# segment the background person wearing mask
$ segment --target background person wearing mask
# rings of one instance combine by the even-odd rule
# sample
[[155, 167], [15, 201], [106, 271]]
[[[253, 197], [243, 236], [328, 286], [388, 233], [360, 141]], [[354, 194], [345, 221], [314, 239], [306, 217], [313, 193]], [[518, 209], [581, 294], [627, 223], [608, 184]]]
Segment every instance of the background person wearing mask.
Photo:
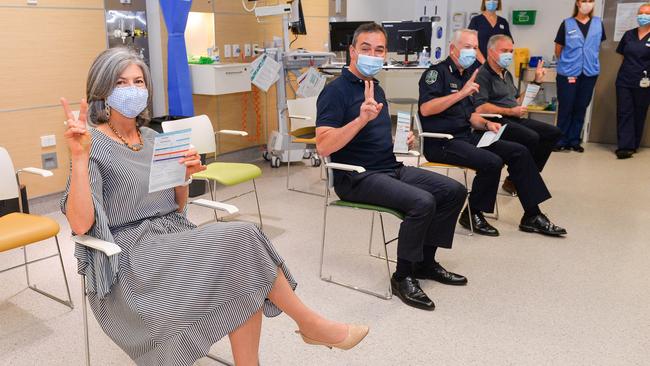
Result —
[[468, 28], [478, 32], [479, 48], [477, 55], [477, 59], [480, 63], [484, 63], [487, 55], [487, 45], [490, 38], [494, 35], [501, 34], [506, 35], [512, 38], [508, 21], [504, 18], [497, 15], [496, 12], [502, 10], [502, 4], [501, 0], [482, 0], [481, 8], [482, 14], [471, 19]]
[[559, 28], [555, 41], [555, 55], [559, 59], [557, 67], [558, 121], [557, 125], [561, 130], [563, 135], [556, 145], [555, 151], [570, 150], [584, 153], [584, 149], [581, 145], [581, 133], [584, 123], [586, 111], [592, 97], [597, 78], [600, 72], [599, 54], [601, 42], [606, 39], [604, 27], [600, 18], [593, 16], [594, 0], [577, 0], [574, 5], [573, 16], [563, 21]]
[[619, 159], [630, 158], [636, 152], [640, 145], [643, 133], [648, 107], [650, 103], [650, 81], [648, 73], [650, 69], [650, 3], [645, 3], [639, 9], [637, 17], [639, 27], [627, 31], [620, 41], [616, 51], [624, 57], [616, 79], [617, 105], [617, 126], [618, 148], [615, 153]]
[[[539, 172], [543, 170], [555, 145], [561, 136], [561, 130], [553, 125], [528, 118], [526, 118], [527, 108], [522, 106], [523, 94], [518, 97], [518, 91], [514, 83], [513, 76], [508, 70], [513, 61], [514, 44], [507, 35], [496, 35], [489, 39], [487, 61], [479, 70], [476, 81], [481, 86], [478, 92], [474, 97], [474, 104], [478, 113], [490, 113], [501, 114], [505, 118], [500, 122], [508, 124], [508, 129], [502, 134], [502, 139], [519, 143], [527, 147], [533, 157]], [[535, 73], [535, 83], [539, 84], [544, 79], [545, 71], [542, 60], [537, 66]], [[504, 181], [503, 189], [511, 194], [518, 189], [509, 177]]]

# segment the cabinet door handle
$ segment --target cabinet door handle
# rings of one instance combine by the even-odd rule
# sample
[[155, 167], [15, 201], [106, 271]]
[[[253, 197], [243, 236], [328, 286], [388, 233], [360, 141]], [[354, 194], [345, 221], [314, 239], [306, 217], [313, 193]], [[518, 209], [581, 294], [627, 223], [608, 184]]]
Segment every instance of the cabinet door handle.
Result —
[[236, 71], [232, 72], [225, 72], [226, 76], [227, 75], [242, 74], [244, 72], [242, 71]]

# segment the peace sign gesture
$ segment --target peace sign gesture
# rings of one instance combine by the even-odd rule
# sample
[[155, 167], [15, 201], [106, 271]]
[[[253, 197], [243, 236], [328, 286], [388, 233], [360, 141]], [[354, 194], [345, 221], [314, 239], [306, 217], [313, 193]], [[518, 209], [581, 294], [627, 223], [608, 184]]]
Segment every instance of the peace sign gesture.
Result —
[[365, 85], [364, 96], [365, 94], [365, 99], [360, 108], [360, 112], [359, 119], [365, 124], [374, 119], [377, 118], [383, 107], [383, 103], [377, 103], [374, 98], [374, 83], [371, 79], [371, 81], [364, 81]]
[[546, 69], [544, 69], [544, 62], [543, 60], [539, 60], [535, 71], [535, 82], [539, 83], [543, 82], [544, 78], [546, 74]]
[[88, 105], [85, 99], [82, 99], [80, 105], [80, 109], [78, 118], [75, 117], [70, 107], [68, 102], [65, 98], [61, 98], [60, 100], [67, 120], [63, 123], [67, 126], [64, 136], [66, 138], [72, 157], [88, 156], [90, 151], [91, 137], [89, 132], [86, 127], [87, 117]]

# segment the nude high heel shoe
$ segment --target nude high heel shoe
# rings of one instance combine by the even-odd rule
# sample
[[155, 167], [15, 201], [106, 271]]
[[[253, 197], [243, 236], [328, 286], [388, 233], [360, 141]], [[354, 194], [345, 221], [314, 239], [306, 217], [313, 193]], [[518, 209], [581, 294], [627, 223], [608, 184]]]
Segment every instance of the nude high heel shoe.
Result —
[[303, 334], [298, 330], [295, 331], [295, 333], [300, 334], [304, 342], [311, 345], [320, 345], [325, 346], [331, 349], [336, 348], [344, 350], [348, 350], [354, 347], [359, 343], [365, 338], [369, 331], [369, 327], [364, 325], [358, 325], [348, 324], [348, 334], [346, 338], [342, 341], [338, 343], [328, 343], [312, 339], [308, 337]]

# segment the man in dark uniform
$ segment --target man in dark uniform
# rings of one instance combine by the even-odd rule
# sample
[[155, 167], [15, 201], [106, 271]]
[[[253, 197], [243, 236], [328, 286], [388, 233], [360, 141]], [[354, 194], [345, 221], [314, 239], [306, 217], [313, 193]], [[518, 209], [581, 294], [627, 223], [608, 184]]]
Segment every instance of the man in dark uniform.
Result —
[[[502, 138], [506, 140], [518, 142], [527, 147], [531, 153], [540, 172], [542, 171], [554, 147], [562, 135], [561, 130], [555, 126], [525, 117], [527, 111], [526, 107], [522, 107], [521, 103], [524, 93], [519, 97], [511, 74], [507, 69], [512, 62], [513, 50], [513, 43], [511, 38], [505, 35], [494, 35], [488, 43], [488, 49], [487, 60], [480, 69], [475, 82], [480, 85], [480, 89], [474, 97], [474, 103], [478, 113], [499, 114], [504, 116], [503, 123], [510, 123]], [[537, 69], [535, 83], [542, 82], [545, 72], [542, 62]], [[508, 178], [504, 183], [504, 189], [512, 193], [516, 189], [521, 188], [512, 185]]]
[[[435, 305], [422, 290], [417, 279], [429, 279], [452, 285], [464, 285], [468, 280], [463, 276], [446, 271], [435, 259], [436, 247], [450, 248], [453, 242], [455, 223], [463, 204], [466, 191], [461, 184], [444, 176], [412, 167], [405, 166], [397, 161], [393, 152], [391, 121], [384, 92], [373, 77], [381, 70], [386, 52], [386, 34], [384, 29], [376, 23], [369, 23], [361, 26], [356, 30], [350, 50], [351, 62], [349, 69], [344, 69], [340, 77], [327, 85], [319, 96], [317, 104], [317, 123], [316, 136], [318, 153], [322, 156], [330, 156], [333, 162], [362, 166], [367, 170], [363, 173], [335, 171], [335, 190], [339, 197], [345, 200], [388, 207], [402, 212], [405, 217], [400, 227], [397, 251], [397, 268], [391, 279], [392, 292], [408, 305], [427, 310], [433, 310]], [[409, 137], [409, 146], [413, 143], [412, 133]]]
[[543, 181], [531, 154], [526, 147], [518, 143], [501, 139], [488, 146], [480, 148], [476, 147], [485, 131], [497, 132], [502, 128], [510, 128], [510, 124], [505, 127], [498, 123], [489, 121], [476, 112], [470, 97], [479, 91], [480, 87], [475, 81], [479, 65], [475, 60], [478, 43], [476, 31], [470, 30], [459, 30], [454, 33], [448, 57], [445, 61], [431, 67], [420, 79], [419, 115], [424, 131], [449, 134], [455, 137], [449, 140], [429, 138], [425, 139], [424, 152], [428, 161], [464, 166], [476, 170], [476, 176], [473, 182], [468, 205], [462, 213], [459, 222], [463, 227], [470, 228], [470, 219], [475, 232], [484, 235], [495, 236], [499, 235], [498, 230], [486, 221], [483, 212], [493, 212], [502, 167], [505, 162], [512, 179], [519, 190], [519, 199], [524, 209], [524, 213], [519, 226], [522, 231], [539, 233], [555, 236], [566, 235], [566, 230], [553, 224], [539, 209], [539, 204], [551, 197]]

